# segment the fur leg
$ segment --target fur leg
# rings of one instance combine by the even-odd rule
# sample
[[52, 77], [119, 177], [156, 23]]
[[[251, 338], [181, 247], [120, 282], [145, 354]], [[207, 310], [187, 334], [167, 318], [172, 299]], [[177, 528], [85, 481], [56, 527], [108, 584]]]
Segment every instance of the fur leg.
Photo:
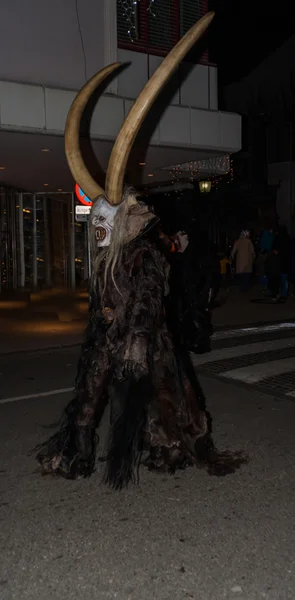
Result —
[[89, 477], [94, 470], [98, 438], [95, 432], [104, 411], [106, 400], [105, 390], [108, 374], [108, 361], [106, 353], [102, 353], [93, 357], [91, 366], [88, 361], [84, 364], [80, 361], [78, 377], [79, 383], [76, 396], [65, 409], [62, 423], [58, 431], [47, 441], [35, 449], [38, 453], [36, 458], [41, 468], [42, 474], [51, 474], [70, 479], [81, 477]]
[[40, 466], [43, 475], [51, 474], [69, 479], [75, 479], [79, 477], [89, 477], [94, 470], [96, 451], [96, 447], [98, 439], [96, 435], [94, 427], [88, 427], [78, 426], [73, 423], [68, 422], [54, 435], [48, 441], [36, 448], [38, 451], [36, 458]]
[[112, 423], [107, 461], [107, 465], [104, 479], [105, 483], [118, 490], [128, 486], [130, 482], [136, 483], [138, 480], [138, 469], [140, 460], [143, 441], [143, 436], [146, 419], [147, 404], [151, 398], [152, 392], [151, 382], [149, 376], [142, 377], [138, 380], [134, 374], [130, 374], [122, 380], [114, 380], [111, 386], [110, 392], [111, 416]]

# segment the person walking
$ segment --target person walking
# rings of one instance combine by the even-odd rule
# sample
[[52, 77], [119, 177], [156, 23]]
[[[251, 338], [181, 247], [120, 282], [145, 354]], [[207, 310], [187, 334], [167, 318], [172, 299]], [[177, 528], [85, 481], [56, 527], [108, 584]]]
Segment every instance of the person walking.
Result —
[[288, 275], [291, 253], [291, 240], [287, 230], [286, 226], [280, 226], [276, 234], [274, 241], [274, 246], [277, 248], [280, 259], [281, 267], [281, 295], [283, 299], [287, 299], [288, 293]]
[[211, 348], [210, 339], [212, 334], [211, 311], [212, 300], [216, 291], [216, 279], [211, 261], [207, 254], [206, 243], [193, 231], [188, 232], [184, 230], [178, 232], [168, 237], [159, 229], [159, 237], [160, 245], [170, 264], [169, 293], [166, 299], [165, 307], [168, 327], [172, 335], [175, 346], [183, 353], [187, 352], [202, 353], [209, 352]]
[[251, 282], [251, 278], [253, 270], [253, 266], [255, 258], [255, 253], [254, 246], [250, 238], [250, 232], [247, 230], [243, 230], [240, 235], [240, 236], [235, 242], [232, 250], [231, 257], [232, 261], [236, 260], [235, 261], [235, 270], [237, 278], [239, 282], [241, 291], [245, 292], [249, 289]]
[[279, 303], [281, 296], [282, 268], [282, 261], [280, 253], [280, 246], [277, 239], [273, 242], [273, 247], [268, 255], [265, 264], [265, 271], [268, 281], [268, 287], [272, 300]]
[[275, 237], [275, 234], [272, 227], [268, 226], [262, 231], [259, 242], [259, 254], [257, 260], [257, 274], [259, 275], [259, 279], [261, 287], [264, 292], [268, 290], [268, 283], [265, 271], [265, 263], [269, 254], [272, 250], [273, 245]]
[[290, 295], [294, 297], [295, 295], [295, 238], [292, 238], [291, 242], [290, 243], [290, 252], [288, 270], [288, 279], [290, 290]]

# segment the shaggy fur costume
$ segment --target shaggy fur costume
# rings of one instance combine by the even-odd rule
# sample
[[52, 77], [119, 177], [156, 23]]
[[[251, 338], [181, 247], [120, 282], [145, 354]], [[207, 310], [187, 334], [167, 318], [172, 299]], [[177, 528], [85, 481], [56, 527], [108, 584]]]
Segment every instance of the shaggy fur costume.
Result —
[[167, 287], [167, 262], [147, 234], [124, 246], [122, 257], [114, 273], [105, 279], [105, 264], [102, 260], [92, 279], [90, 302], [90, 317], [78, 367], [75, 396], [66, 409], [60, 428], [52, 438], [39, 447], [37, 459], [44, 474], [50, 473], [69, 478], [90, 476], [94, 469], [97, 439], [95, 431], [100, 421], [107, 403], [110, 403], [111, 415], [110, 434], [104, 481], [118, 490], [136, 480], [141, 459], [150, 469], [166, 469], [171, 472], [189, 465], [205, 466], [211, 474], [223, 474], [234, 471], [240, 464], [242, 457], [217, 455], [211, 437], [211, 419], [206, 410], [204, 397], [196, 377], [187, 351], [174, 348], [165, 320], [164, 298]]

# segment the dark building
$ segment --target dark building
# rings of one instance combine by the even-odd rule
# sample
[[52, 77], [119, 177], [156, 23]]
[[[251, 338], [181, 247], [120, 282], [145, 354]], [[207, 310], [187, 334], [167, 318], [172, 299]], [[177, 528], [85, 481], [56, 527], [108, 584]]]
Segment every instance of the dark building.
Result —
[[224, 88], [223, 92], [224, 104], [227, 110], [233, 110], [243, 115], [243, 150], [235, 156], [236, 164], [241, 164], [241, 169], [245, 183], [251, 188], [254, 196], [261, 196], [261, 203], [275, 205], [278, 218], [280, 223], [287, 226], [289, 231], [294, 235], [295, 169], [294, 155], [295, 147], [295, 125], [294, 120], [295, 82], [295, 65], [294, 61], [295, 47], [295, 36], [291, 36], [282, 46], [267, 58], [245, 78]]

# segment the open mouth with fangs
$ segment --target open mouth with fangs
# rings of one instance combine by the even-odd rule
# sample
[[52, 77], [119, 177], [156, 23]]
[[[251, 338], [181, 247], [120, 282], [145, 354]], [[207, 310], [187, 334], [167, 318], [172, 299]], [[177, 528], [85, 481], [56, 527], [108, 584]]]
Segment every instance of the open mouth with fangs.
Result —
[[106, 230], [102, 227], [97, 227], [96, 230], [96, 240], [100, 242], [105, 240], [106, 236]]

